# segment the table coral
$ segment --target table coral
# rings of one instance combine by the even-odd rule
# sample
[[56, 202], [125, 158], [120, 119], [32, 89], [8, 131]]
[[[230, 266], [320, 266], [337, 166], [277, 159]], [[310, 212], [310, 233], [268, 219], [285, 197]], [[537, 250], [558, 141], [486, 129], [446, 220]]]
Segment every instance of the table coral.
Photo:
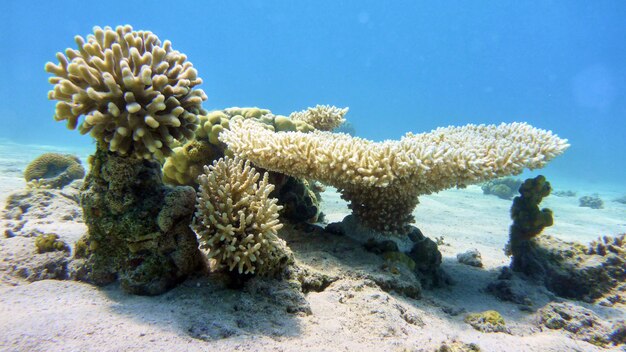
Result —
[[402, 233], [409, 231], [408, 226], [413, 220], [412, 211], [418, 203], [418, 196], [453, 187], [461, 187], [502, 176], [521, 173], [524, 168], [539, 168], [561, 153], [569, 146], [566, 140], [559, 138], [551, 132], [535, 128], [525, 123], [515, 123], [496, 125], [468, 125], [460, 127], [439, 128], [428, 133], [416, 134], [409, 133], [398, 141], [386, 141], [377, 143], [343, 134], [315, 131], [308, 133], [289, 132], [275, 133], [250, 120], [231, 121], [229, 130], [222, 132], [220, 138], [236, 155], [249, 160], [259, 167], [297, 177], [308, 177], [336, 187], [341, 191], [342, 197], [350, 202], [350, 207], [359, 220], [368, 226], [381, 232]]

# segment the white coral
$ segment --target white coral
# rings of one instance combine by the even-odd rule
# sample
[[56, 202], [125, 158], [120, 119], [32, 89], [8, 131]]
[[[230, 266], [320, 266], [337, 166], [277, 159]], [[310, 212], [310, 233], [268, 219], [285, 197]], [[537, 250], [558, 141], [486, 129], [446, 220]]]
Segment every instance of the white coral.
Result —
[[221, 134], [220, 138], [237, 155], [263, 168], [301, 178], [312, 178], [339, 188], [344, 198], [350, 201], [353, 212], [365, 224], [377, 230], [403, 232], [412, 220], [411, 212], [417, 203], [417, 196], [446, 189], [485, 181], [497, 177], [521, 173], [524, 168], [540, 168], [568, 147], [567, 141], [558, 137], [551, 132], [535, 128], [525, 123], [514, 123], [497, 125], [473, 125], [439, 128], [427, 133], [415, 134], [409, 133], [398, 141], [387, 141], [378, 143], [344, 134], [315, 131], [307, 134], [298, 132], [274, 133], [263, 128], [251, 120], [231, 121], [230, 130]]

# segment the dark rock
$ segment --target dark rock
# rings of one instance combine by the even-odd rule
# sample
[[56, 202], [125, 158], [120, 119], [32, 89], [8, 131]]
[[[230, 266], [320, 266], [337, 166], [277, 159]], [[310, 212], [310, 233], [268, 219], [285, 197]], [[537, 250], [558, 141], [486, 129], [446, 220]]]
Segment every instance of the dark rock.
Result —
[[503, 301], [507, 301], [526, 306], [531, 306], [532, 302], [527, 293], [524, 287], [524, 285], [517, 281], [509, 280], [496, 280], [496, 281], [489, 283], [487, 287], [487, 291], [499, 299]]
[[417, 240], [407, 255], [416, 263], [415, 271], [421, 279], [422, 285], [429, 288], [434, 287], [440, 287], [450, 283], [451, 281], [447, 274], [440, 268], [442, 260], [442, 256], [436, 243], [429, 238], [423, 236], [423, 240]]
[[541, 282], [550, 290], [559, 296], [588, 301], [600, 298], [626, 280], [626, 257], [612, 253], [603, 256], [595, 254], [590, 255], [586, 254], [587, 248], [581, 244], [566, 242], [550, 236], [541, 236], [528, 241], [518, 248], [512, 262], [512, 269], [525, 274]]
[[373, 238], [369, 238], [363, 247], [368, 251], [377, 254], [382, 254], [386, 252], [399, 252], [398, 245], [393, 241], [389, 240], [377, 241]]

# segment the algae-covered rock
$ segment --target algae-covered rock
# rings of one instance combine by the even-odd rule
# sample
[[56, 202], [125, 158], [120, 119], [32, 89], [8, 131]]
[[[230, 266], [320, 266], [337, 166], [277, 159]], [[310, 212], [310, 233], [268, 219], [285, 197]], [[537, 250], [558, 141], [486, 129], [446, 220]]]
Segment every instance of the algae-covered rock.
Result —
[[458, 262], [467, 265], [475, 267], [483, 267], [482, 258], [482, 257], [480, 253], [477, 249], [473, 249], [462, 253], [457, 254], [457, 258]]
[[622, 336], [623, 323], [618, 323], [613, 326], [602, 319], [590, 309], [585, 308], [569, 303], [559, 303], [553, 302], [540, 309], [537, 314], [540, 325], [552, 330], [566, 330], [572, 338], [579, 340], [585, 341], [597, 346], [605, 346], [611, 343], [616, 345], [625, 343]]
[[521, 180], [509, 177], [501, 178], [489, 181], [482, 184], [481, 188], [484, 194], [489, 195], [494, 195], [502, 199], [509, 200], [513, 198], [522, 184]]
[[594, 195], [583, 196], [579, 198], [579, 206], [582, 207], [587, 207], [593, 209], [603, 209], [604, 207], [604, 203], [602, 199], [596, 194], [592, 194]]
[[469, 344], [458, 341], [452, 341], [448, 342], [444, 342], [435, 352], [480, 352], [481, 350], [479, 346], [473, 343], [469, 343]]
[[489, 310], [480, 313], [476, 313], [468, 314], [464, 319], [465, 322], [469, 324], [475, 329], [482, 332], [499, 332], [510, 333], [510, 331], [506, 325], [504, 319], [499, 312], [493, 310]]
[[26, 168], [24, 172], [24, 179], [35, 187], [50, 188], [55, 188], [59, 189], [69, 184], [74, 180], [83, 178], [85, 174], [85, 170], [82, 166], [78, 157], [69, 154], [49, 153], [45, 153], [33, 160]]
[[164, 292], [183, 280], [201, 266], [202, 261], [195, 234], [189, 227], [195, 204], [195, 191], [190, 187], [173, 187], [162, 185], [160, 165], [152, 161], [118, 156], [99, 147], [92, 159], [92, 169], [86, 179], [81, 198], [85, 221], [89, 229], [88, 234], [76, 246], [77, 259], [85, 255], [85, 280], [104, 285], [119, 279], [124, 290], [136, 294], [154, 295]]
[[66, 243], [61, 240], [57, 234], [49, 233], [51, 234], [41, 234], [35, 238], [35, 245], [38, 253], [41, 253], [57, 251], [64, 251], [69, 252], [70, 248]]

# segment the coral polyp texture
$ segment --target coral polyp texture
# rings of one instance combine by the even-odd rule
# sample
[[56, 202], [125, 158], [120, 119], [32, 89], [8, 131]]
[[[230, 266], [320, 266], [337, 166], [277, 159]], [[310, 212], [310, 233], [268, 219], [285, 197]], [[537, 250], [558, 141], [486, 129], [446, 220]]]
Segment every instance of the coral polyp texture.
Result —
[[335, 129], [345, 122], [344, 116], [348, 112], [349, 108], [338, 108], [334, 106], [326, 105], [318, 105], [313, 108], [309, 108], [306, 110], [290, 114], [289, 118], [294, 121], [302, 121], [307, 123], [314, 127], [315, 129], [323, 131], [331, 131]]
[[24, 177], [27, 182], [38, 187], [47, 188], [61, 188], [67, 185], [76, 179], [82, 179], [85, 175], [85, 171], [78, 157], [69, 154], [49, 153], [44, 153], [29, 163], [24, 172]]
[[230, 121], [230, 129], [222, 132], [220, 138], [235, 155], [251, 161], [259, 167], [297, 177], [315, 179], [338, 188], [359, 220], [367, 226], [382, 232], [406, 233], [413, 219], [412, 212], [418, 202], [417, 197], [453, 187], [459, 187], [503, 176], [521, 173], [524, 168], [534, 169], [542, 167], [551, 159], [564, 152], [568, 145], [567, 141], [558, 137], [549, 131], [538, 129], [524, 123], [515, 123], [495, 125], [473, 125], [439, 128], [427, 133], [416, 134], [408, 133], [398, 141], [375, 142], [343, 134], [315, 131], [308, 133], [289, 132], [275, 133], [250, 120]]
[[[134, 31], [130, 25], [109, 28], [94, 27], [94, 33], [84, 38], [76, 35], [77, 49], [66, 48], [65, 54], [57, 52], [58, 66], [49, 61], [45, 67], [46, 71], [55, 75], [48, 80], [55, 86], [49, 93], [49, 99], [58, 100], [54, 117], [58, 121], [66, 121], [69, 129], [78, 128], [81, 134], [89, 133], [110, 151], [146, 159], [169, 155], [174, 147], [187, 139], [191, 139], [197, 126], [197, 114], [202, 113], [201, 102], [207, 99], [203, 90], [193, 88], [203, 82], [185, 55], [173, 49], [170, 41], [161, 42], [156, 35], [148, 31]], [[84, 115], [84, 120], [79, 123], [80, 115]]]
[[277, 232], [282, 226], [278, 218], [282, 207], [277, 205], [277, 200], [268, 196], [275, 187], [268, 182], [268, 174], [264, 172], [263, 179], [259, 182], [260, 175], [255, 169], [250, 167], [250, 162], [237, 158], [232, 159], [225, 157], [204, 168], [206, 172], [199, 177], [199, 189], [197, 197], [196, 216], [192, 226], [200, 238], [201, 247], [209, 250], [208, 257], [216, 259], [218, 267], [226, 267], [231, 271], [236, 270], [241, 274], [274, 275], [285, 265], [293, 260], [291, 252], [287, 247], [284, 241], [277, 236]]

